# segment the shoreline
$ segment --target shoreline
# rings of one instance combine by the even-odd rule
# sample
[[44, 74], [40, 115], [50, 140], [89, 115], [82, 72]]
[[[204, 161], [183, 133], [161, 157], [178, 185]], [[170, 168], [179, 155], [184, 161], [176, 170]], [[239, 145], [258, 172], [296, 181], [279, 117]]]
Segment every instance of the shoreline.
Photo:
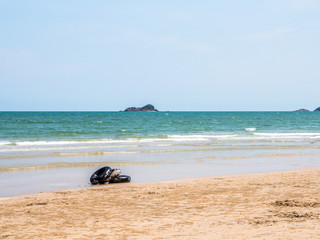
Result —
[[18, 198], [20, 197], [31, 196], [41, 194], [48, 194], [58, 192], [65, 192], [63, 191], [69, 192], [85, 190], [96, 187], [111, 186], [119, 186], [125, 184], [135, 185], [154, 184], [166, 184], [183, 183], [201, 180], [206, 181], [204, 180], [209, 180], [213, 178], [231, 178], [238, 177], [262, 175], [287, 173], [299, 171], [305, 171], [319, 169], [320, 171], [320, 167], [309, 167], [305, 168], [292, 169], [280, 170], [272, 170], [257, 172], [240, 173], [220, 174], [216, 174], [209, 176], [182, 177], [178, 178], [161, 180], [145, 180], [136, 182], [132, 181], [128, 183], [112, 184], [109, 185], [108, 183], [105, 184], [91, 185], [88, 178], [88, 183], [77, 187], [70, 187], [62, 188], [51, 190], [47, 190], [35, 192], [29, 192], [21, 194], [5, 196], [0, 196], [0, 201], [4, 199]]
[[320, 167], [314, 167], [303, 169], [274, 172], [242, 174], [191, 178], [156, 182], [101, 185], [79, 189], [73, 189], [16, 196], [0, 199], [0, 238], [7, 239], [55, 239], [59, 238], [78, 239], [86, 239], [90, 237], [96, 239], [230, 239], [301, 239], [316, 239], [320, 234]]
[[[177, 177], [173, 177], [166, 176], [162, 178], [151, 179], [150, 177], [140, 179], [139, 177], [137, 182], [135, 177], [129, 184], [150, 184], [154, 183], [156, 184], [165, 183], [186, 182], [196, 180], [215, 178], [238, 177], [250, 175], [254, 175], [278, 173], [294, 171], [301, 171], [311, 169], [315, 169], [319, 167], [308, 167], [306, 168], [277, 169], [270, 169], [262, 171], [262, 170], [254, 172], [239, 172], [237, 171], [233, 173], [214, 173], [211, 175], [205, 175], [185, 177], [187, 176], [185, 174]], [[0, 191], [0, 200], [10, 198], [27, 196], [37, 194], [42, 194], [61, 191], [72, 191], [83, 190], [94, 187], [96, 186], [91, 184], [89, 181], [89, 174], [87, 177], [87, 182], [84, 178], [77, 182], [75, 180], [74, 184], [70, 184], [61, 182], [63, 180], [62, 178], [59, 185], [68, 185], [64, 187], [48, 187], [35, 189], [34, 184], [38, 187], [44, 183], [39, 183], [32, 180], [27, 187], [28, 190], [23, 193], [18, 193], [13, 190], [14, 194], [3, 195], [3, 191]], [[73, 172], [68, 171], [68, 174], [74, 175], [79, 172], [77, 170]], [[97, 185], [100, 186], [111, 186], [108, 184]], [[90, 172], [97, 170], [92, 168]], [[29, 172], [27, 170], [28, 176], [31, 176]], [[140, 175], [141, 175], [143, 171], [139, 171]], [[52, 169], [43, 169], [47, 171]], [[53, 169], [54, 172], [58, 169]], [[36, 171], [42, 171], [40, 170], [33, 170]], [[41, 176], [45, 178], [45, 175]], [[117, 185], [116, 183], [111, 185]], [[158, 165], [154, 165], [157, 167]]]

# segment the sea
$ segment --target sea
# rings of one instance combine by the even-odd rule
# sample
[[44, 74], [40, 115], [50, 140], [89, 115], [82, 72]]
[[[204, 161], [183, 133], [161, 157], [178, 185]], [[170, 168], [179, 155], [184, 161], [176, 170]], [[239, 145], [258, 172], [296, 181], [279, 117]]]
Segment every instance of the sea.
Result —
[[90, 187], [89, 179], [92, 173], [101, 167], [106, 166], [120, 169], [123, 174], [131, 176], [133, 182], [168, 181], [177, 179], [277, 171], [314, 167], [320, 167], [320, 112], [0, 112], [0, 197], [5, 197], [39, 192], [54, 191], [64, 189]]

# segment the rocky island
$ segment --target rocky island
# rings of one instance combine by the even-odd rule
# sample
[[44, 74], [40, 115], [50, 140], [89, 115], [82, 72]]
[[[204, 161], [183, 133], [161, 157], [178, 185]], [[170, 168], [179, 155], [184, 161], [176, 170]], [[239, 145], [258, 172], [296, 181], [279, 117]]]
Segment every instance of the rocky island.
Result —
[[302, 108], [303, 109], [294, 110], [297, 112], [309, 112], [309, 110]]
[[[309, 112], [309, 110], [302, 108], [303, 109], [295, 110], [297, 112]], [[314, 112], [319, 111], [320, 111], [320, 107], [319, 107], [315, 109]]]
[[130, 107], [126, 109], [125, 108], [125, 112], [138, 112], [136, 111], [143, 112], [157, 112], [158, 110], [154, 108], [154, 106], [150, 104], [149, 104], [147, 105], [146, 105], [142, 107]]

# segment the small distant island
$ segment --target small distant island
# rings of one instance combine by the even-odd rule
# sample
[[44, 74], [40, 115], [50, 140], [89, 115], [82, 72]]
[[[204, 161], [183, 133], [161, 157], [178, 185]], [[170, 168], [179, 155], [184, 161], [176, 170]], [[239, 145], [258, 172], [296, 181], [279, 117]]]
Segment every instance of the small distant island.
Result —
[[297, 112], [309, 112], [309, 110], [303, 108], [303, 109], [294, 110]]
[[158, 110], [154, 108], [154, 106], [150, 104], [149, 104], [147, 105], [146, 105], [142, 107], [130, 107], [124, 110], [126, 112], [157, 112]]
[[[294, 111], [299, 112], [307, 112], [311, 111], [303, 108], [302, 109], [296, 110]], [[314, 110], [315, 111], [320, 111], [320, 107], [319, 107]]]

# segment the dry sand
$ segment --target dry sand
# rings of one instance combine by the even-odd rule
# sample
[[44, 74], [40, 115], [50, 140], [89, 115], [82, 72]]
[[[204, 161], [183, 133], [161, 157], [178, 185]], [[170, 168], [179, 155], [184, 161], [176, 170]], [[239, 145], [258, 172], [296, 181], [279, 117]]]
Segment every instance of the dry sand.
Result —
[[203, 178], [157, 183], [133, 183], [95, 186], [85, 189], [35, 194], [9, 198], [0, 200], [0, 239], [320, 239], [320, 168], [313, 169], [275, 173]]

